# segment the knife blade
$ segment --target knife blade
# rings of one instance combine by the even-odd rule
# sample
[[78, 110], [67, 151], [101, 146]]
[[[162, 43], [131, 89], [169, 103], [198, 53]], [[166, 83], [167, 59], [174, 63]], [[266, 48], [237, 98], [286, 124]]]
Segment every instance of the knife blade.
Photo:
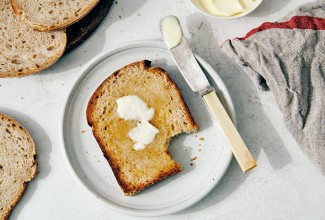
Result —
[[168, 49], [173, 59], [180, 70], [183, 76], [189, 85], [191, 89], [195, 92], [199, 92], [201, 95], [207, 92], [212, 91], [212, 89], [205, 75], [197, 62], [195, 57], [191, 49], [188, 45], [182, 33], [182, 30], [177, 17], [175, 16], [167, 16], [161, 20], [160, 26], [162, 34], [164, 41], [168, 48], [168, 33], [166, 33], [166, 25], [170, 25], [163, 19], [169, 19], [166, 21], [177, 22], [179, 25], [181, 35], [181, 39], [179, 39], [179, 43], [174, 47]]
[[201, 68], [198, 63], [191, 49], [187, 43], [185, 38], [182, 33], [183, 33], [179, 20], [176, 16], [166, 16], [160, 20], [160, 28], [163, 39], [172, 57], [184, 78], [192, 90], [200, 94], [203, 98], [212, 115], [218, 123], [231, 149], [243, 172], [246, 172], [256, 167], [256, 163], [229, 116]]

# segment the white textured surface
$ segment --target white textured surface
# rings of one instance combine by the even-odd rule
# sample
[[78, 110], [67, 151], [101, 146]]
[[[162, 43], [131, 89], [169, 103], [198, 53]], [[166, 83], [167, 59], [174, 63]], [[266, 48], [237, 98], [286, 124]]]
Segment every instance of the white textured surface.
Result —
[[220, 21], [205, 17], [194, 9], [188, 0], [167, 1], [163, 0], [123, 0], [115, 4], [107, 19], [95, 34], [82, 46], [60, 60], [57, 64], [45, 71], [22, 79], [0, 79], [0, 111], [11, 115], [21, 122], [33, 136], [38, 148], [40, 172], [36, 180], [29, 185], [25, 195], [13, 212], [11, 219], [141, 219], [122, 215], [110, 211], [105, 204], [86, 193], [73, 179], [64, 160], [59, 135], [60, 120], [68, 92], [78, 77], [80, 68], [98, 53], [117, 44], [133, 40], [152, 39], [160, 39], [158, 22], [162, 16], [170, 14], [178, 15], [184, 28], [185, 36], [189, 39], [193, 49], [216, 69], [228, 87], [237, 111], [239, 130], [257, 161], [259, 167], [247, 174], [243, 174], [234, 160], [219, 185], [203, 200], [189, 209], [174, 215], [152, 219], [325, 219], [325, 178], [302, 152], [284, 126], [281, 115], [271, 94], [257, 91], [255, 86], [233, 62], [223, 55], [218, 45], [228, 38], [243, 36], [246, 32], [265, 21], [275, 21], [299, 4], [310, 2], [306, 0], [265, 0], [257, 10], [248, 16], [237, 20]]

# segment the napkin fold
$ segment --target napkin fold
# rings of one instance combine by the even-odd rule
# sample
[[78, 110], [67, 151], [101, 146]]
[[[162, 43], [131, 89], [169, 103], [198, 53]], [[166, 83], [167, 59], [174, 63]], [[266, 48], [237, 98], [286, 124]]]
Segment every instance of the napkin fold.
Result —
[[252, 30], [244, 37], [226, 41], [222, 47], [223, 51], [230, 57], [234, 59], [257, 84], [260, 89], [265, 90], [270, 89], [274, 94], [279, 108], [283, 114], [285, 123], [287, 127], [301, 147], [303, 151], [307, 153], [314, 163], [318, 165], [325, 176], [325, 1], [321, 0], [306, 4], [299, 7], [277, 22], [273, 23], [264, 23], [257, 28]]

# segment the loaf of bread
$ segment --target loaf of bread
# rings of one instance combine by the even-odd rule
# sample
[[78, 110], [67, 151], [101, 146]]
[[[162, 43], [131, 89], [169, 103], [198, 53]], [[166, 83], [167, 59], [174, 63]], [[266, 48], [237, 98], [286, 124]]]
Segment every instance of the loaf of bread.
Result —
[[[46, 68], [56, 62], [63, 53], [65, 49], [67, 40], [65, 32], [61, 31], [42, 33], [34, 30], [25, 23], [19, 16], [15, 15], [12, 8], [9, 0], [1, 0], [0, 5], [0, 78], [9, 77], [20, 77], [32, 74]], [[35, 0], [30, 2], [36, 2]]]
[[[170, 78], [166, 71], [160, 68], [150, 66], [151, 62], [145, 60], [130, 64], [122, 68], [111, 75], [102, 83], [92, 96], [89, 102], [86, 112], [88, 123], [92, 128], [93, 133], [104, 155], [108, 161], [120, 186], [126, 195], [133, 195], [155, 183], [171, 175], [181, 171], [181, 166], [173, 160], [167, 148], [172, 137], [184, 132], [195, 132], [198, 127], [194, 121], [176, 85]], [[145, 102], [149, 108], [154, 108], [154, 116], [149, 122], [159, 130], [153, 141], [142, 150], [133, 150], [134, 143], [129, 135], [130, 130], [137, 126], [138, 121], [132, 120], [126, 120], [120, 117], [117, 111], [117, 99], [128, 95], [133, 95], [137, 96]]]
[[37, 173], [36, 150], [33, 140], [26, 130], [16, 121], [12, 118], [6, 115], [0, 114], [0, 219], [7, 219], [11, 211], [21, 198], [28, 183], [31, 179], [35, 177]]
[[37, 1], [15, 0], [11, 0], [12, 5], [14, 10], [16, 14], [22, 15], [30, 26], [39, 31], [48, 31], [59, 30], [64, 29], [82, 18], [95, 7], [99, 0], [62, 0], [58, 1], [48, 0]]

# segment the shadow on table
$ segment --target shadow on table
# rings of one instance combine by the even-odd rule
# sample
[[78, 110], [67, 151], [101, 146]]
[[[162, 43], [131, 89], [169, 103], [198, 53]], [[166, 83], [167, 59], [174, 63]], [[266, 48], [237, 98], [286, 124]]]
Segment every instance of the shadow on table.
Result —
[[[221, 51], [217, 38], [214, 35], [206, 17], [200, 14], [195, 14], [187, 18], [187, 24], [191, 37], [189, 43], [195, 52], [213, 66], [223, 80], [228, 89], [234, 103], [237, 115], [238, 129], [242, 137], [249, 148], [254, 158], [258, 161], [261, 150], [265, 153], [273, 169], [280, 169], [289, 164], [292, 160], [279, 135], [265, 114], [257, 92], [257, 88], [243, 71], [229, 58]], [[226, 173], [217, 186], [200, 202], [196, 206], [184, 211], [190, 213], [206, 209], [224, 200], [240, 187], [245, 181], [248, 176], [254, 173], [254, 170], [243, 174], [234, 157]], [[194, 46], [199, 44], [200, 47]]]
[[52, 150], [52, 145], [49, 137], [43, 127], [27, 115], [23, 113], [10, 109], [0, 107], [0, 112], [7, 115], [12, 117], [20, 123], [29, 133], [32, 137], [36, 146], [38, 167], [38, 174], [28, 185], [23, 196], [17, 206], [13, 210], [10, 219], [16, 219], [19, 214], [29, 200], [37, 189], [38, 182], [46, 178], [51, 171], [51, 167], [49, 163], [50, 157]]
[[[251, 13], [246, 16], [249, 17], [264, 17], [276, 13], [282, 9], [292, 1], [293, 0], [271, 0], [273, 1], [268, 0], [264, 0], [258, 7], [258, 8]], [[293, 7], [292, 10], [294, 9]]]

